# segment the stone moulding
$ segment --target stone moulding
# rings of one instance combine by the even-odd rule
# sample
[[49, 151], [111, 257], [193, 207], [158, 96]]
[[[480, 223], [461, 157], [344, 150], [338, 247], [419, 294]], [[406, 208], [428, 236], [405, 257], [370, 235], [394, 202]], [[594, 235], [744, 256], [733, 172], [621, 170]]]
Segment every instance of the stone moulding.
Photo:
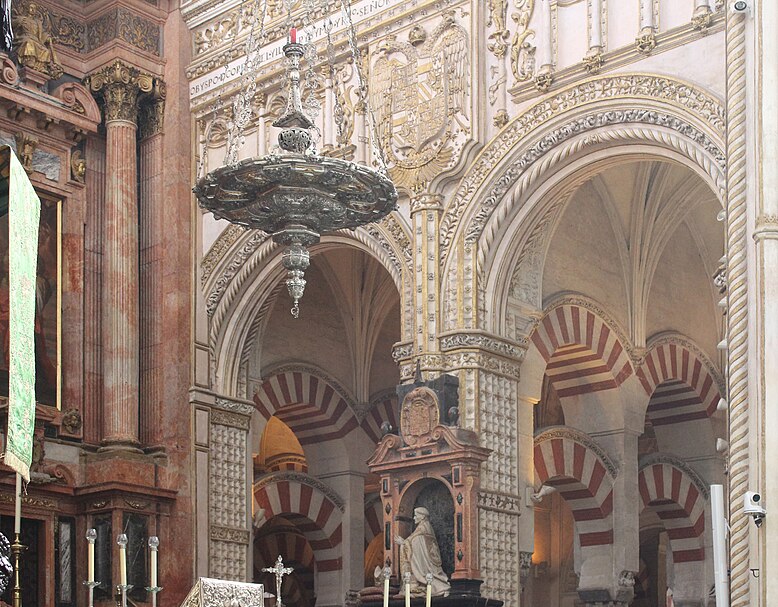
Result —
[[[459, 224], [488, 179], [493, 178], [496, 190], [489, 197], [500, 198], [499, 190], [506, 191], [524, 170], [520, 167], [517, 175], [511, 175], [506, 169], [498, 170], [499, 178], [495, 175], [495, 166], [499, 164], [532, 132], [540, 132], [554, 118], [580, 107], [609, 100], [639, 100], [647, 104], [659, 104], [663, 107], [676, 109], [679, 115], [672, 117], [682, 126], [684, 114], [692, 116], [707, 133], [689, 124], [720, 151], [725, 125], [724, 110], [719, 100], [689, 84], [669, 77], [647, 74], [621, 74], [589, 79], [543, 99], [515, 118], [482, 150], [465, 176], [445, 209], [441, 222], [441, 257], [445, 259]], [[578, 132], [613, 124], [633, 122], [638, 124], [642, 119], [657, 120], [652, 113], [659, 113], [658, 105], [651, 110], [645, 107], [644, 111], [615, 109], [608, 113], [601, 111], [600, 124], [594, 119], [579, 124]], [[556, 137], [551, 136], [539, 145], [547, 151], [577, 133], [570, 127], [561, 129]], [[467, 231], [472, 239], [481, 228], [469, 225]], [[482, 225], [489, 215], [479, 212]], [[674, 123], [664, 125], [672, 128]]]
[[509, 341], [482, 333], [474, 332], [459, 332], [441, 336], [441, 349], [444, 351], [459, 349], [474, 348], [485, 350], [512, 359], [523, 360], [526, 349], [526, 345], [523, 346]]
[[618, 476], [619, 468], [611, 459], [602, 447], [586, 434], [573, 428], [565, 426], [554, 426], [539, 430], [534, 439], [534, 445], [537, 446], [547, 441], [555, 439], [567, 439], [580, 444], [593, 452], [598, 458], [610, 475], [614, 479]]
[[519, 496], [497, 492], [479, 491], [477, 501], [478, 508], [481, 509], [515, 515], [520, 515], [520, 503], [521, 501]]

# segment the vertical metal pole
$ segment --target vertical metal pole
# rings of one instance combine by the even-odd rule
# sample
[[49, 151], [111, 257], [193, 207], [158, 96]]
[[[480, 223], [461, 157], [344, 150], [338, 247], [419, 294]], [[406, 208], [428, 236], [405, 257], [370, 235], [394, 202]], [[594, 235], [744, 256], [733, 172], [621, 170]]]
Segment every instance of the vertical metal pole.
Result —
[[711, 510], [713, 549], [716, 607], [729, 607], [729, 573], [728, 569], [726, 529], [727, 523], [724, 508], [724, 493], [722, 484], [711, 485]]

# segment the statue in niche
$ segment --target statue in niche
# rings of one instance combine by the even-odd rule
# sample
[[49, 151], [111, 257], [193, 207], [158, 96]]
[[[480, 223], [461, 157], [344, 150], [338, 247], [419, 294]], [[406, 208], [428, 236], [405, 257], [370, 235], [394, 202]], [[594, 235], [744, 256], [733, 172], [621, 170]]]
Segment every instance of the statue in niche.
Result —
[[21, 8], [19, 13], [15, 15], [12, 22], [15, 35], [14, 46], [19, 64], [28, 68], [47, 75], [53, 79], [59, 78], [64, 71], [58, 60], [51, 34], [50, 16], [35, 3], [32, 2]]
[[[425, 507], [414, 508], [414, 521], [416, 528], [406, 539], [396, 535], [395, 540], [400, 547], [400, 572], [402, 576], [407, 572], [411, 573], [410, 590], [412, 596], [423, 596], [426, 592], [427, 579], [431, 579], [432, 596], [446, 596], [451, 588], [448, 579], [443, 570], [439, 547], [434, 531], [429, 519], [429, 512]], [[402, 593], [406, 590], [403, 584]]]

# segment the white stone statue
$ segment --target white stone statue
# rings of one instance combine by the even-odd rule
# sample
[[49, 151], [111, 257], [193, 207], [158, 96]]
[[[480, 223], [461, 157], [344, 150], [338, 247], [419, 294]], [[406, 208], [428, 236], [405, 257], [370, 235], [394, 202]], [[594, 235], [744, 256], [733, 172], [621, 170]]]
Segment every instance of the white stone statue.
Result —
[[[442, 563], [439, 548], [435, 534], [429, 519], [429, 512], [425, 507], [414, 508], [414, 521], [417, 527], [406, 539], [396, 535], [395, 540], [400, 547], [400, 572], [401, 576], [407, 572], [411, 573], [410, 589], [412, 595], [425, 595], [428, 576], [431, 575], [431, 591], [433, 596], [446, 596], [451, 588], [448, 579], [442, 568]], [[401, 594], [405, 593], [405, 587], [403, 583]]]

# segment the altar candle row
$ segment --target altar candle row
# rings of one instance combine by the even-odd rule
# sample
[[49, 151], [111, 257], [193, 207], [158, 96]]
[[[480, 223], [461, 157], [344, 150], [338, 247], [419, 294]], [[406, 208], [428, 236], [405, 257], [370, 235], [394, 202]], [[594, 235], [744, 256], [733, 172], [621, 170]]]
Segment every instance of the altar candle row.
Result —
[[[87, 583], [91, 583], [95, 581], [95, 544], [97, 537], [96, 529], [92, 528], [87, 530], [86, 537], [88, 543], [87, 564]], [[150, 588], [156, 588], [158, 579], [158, 553], [159, 539], [155, 535], [148, 538], [148, 544], [150, 552]], [[127, 571], [126, 550], [128, 539], [124, 533], [117, 536], [117, 543], [119, 547], [119, 554], [120, 586], [127, 586]]]
[[[387, 567], [383, 572], [384, 581], [383, 596], [383, 607], [388, 607], [389, 603], [389, 587], [390, 583], [391, 569]], [[411, 607], [411, 591], [410, 589], [411, 573], [406, 571], [403, 575], [404, 587], [405, 607]], [[426, 579], [426, 607], [430, 607], [431, 603], [431, 592], [432, 588], [431, 583], [433, 578], [432, 574], [427, 574]]]

